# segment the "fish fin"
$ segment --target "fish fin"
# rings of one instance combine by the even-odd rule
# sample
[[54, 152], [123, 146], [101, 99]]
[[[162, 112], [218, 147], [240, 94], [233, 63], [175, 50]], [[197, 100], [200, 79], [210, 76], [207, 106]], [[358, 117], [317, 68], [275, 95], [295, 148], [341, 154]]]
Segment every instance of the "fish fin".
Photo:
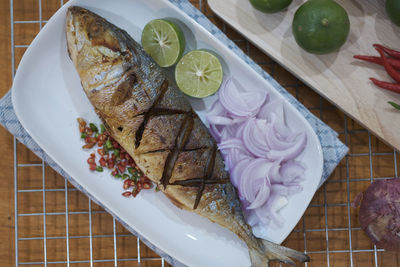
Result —
[[256, 249], [250, 249], [249, 252], [251, 264], [252, 267], [269, 267], [269, 261], [270, 261], [266, 256], [262, 254]]
[[301, 252], [288, 248], [281, 246], [266, 240], [261, 240], [264, 246], [262, 253], [256, 249], [250, 249], [250, 257], [252, 266], [262, 267], [269, 266], [269, 261], [278, 261], [283, 263], [292, 265], [296, 265], [292, 259], [301, 262], [309, 262], [310, 260], [309, 256]]

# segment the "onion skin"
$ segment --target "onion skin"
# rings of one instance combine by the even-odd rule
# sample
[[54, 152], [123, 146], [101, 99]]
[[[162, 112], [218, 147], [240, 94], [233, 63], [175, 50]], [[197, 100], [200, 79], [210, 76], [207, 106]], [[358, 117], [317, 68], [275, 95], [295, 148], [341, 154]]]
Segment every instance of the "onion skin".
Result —
[[374, 181], [363, 194], [359, 215], [359, 221], [362, 228], [377, 247], [392, 251], [400, 251], [400, 181], [399, 177], [394, 179]]

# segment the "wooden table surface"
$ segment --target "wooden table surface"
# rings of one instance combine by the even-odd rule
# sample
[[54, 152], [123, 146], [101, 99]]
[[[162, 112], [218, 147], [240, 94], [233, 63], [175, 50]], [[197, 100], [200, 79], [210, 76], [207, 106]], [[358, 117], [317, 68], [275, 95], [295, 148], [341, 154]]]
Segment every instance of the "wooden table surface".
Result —
[[[0, 266], [14, 266], [17, 258], [19, 263], [36, 263], [29, 266], [43, 266], [45, 261], [58, 266], [66, 266], [67, 257], [73, 266], [90, 266], [90, 257], [96, 266], [113, 266], [116, 254], [119, 266], [158, 266], [169, 265], [161, 260], [158, 255], [141, 243], [118, 223], [113, 228], [113, 219], [98, 206], [88, 201], [87, 197], [66, 183], [64, 179], [49, 168], [40, 166], [41, 161], [21, 144], [16, 144], [17, 157], [14, 159], [14, 139], [5, 129], [0, 127], [0, 143], [2, 147], [0, 155], [0, 245]], [[192, 3], [204, 13], [239, 46], [309, 109], [339, 133], [340, 139], [350, 147], [349, 155], [343, 160], [327, 182], [316, 194], [305, 215], [283, 245], [299, 250], [307, 251], [312, 258], [308, 266], [400, 266], [399, 254], [376, 249], [359, 227], [357, 210], [350, 208], [348, 204], [358, 192], [365, 190], [373, 179], [397, 177], [399, 157], [391, 148], [384, 144], [340, 111], [319, 96], [245, 40], [242, 36], [225, 24], [212, 13], [205, 0], [193, 0]], [[60, 0], [1, 0], [0, 5], [0, 68], [2, 72], [0, 83], [0, 96], [4, 95], [12, 85], [11, 50], [10, 2], [13, 2], [13, 21], [34, 21], [31, 23], [14, 23], [14, 47], [16, 68], [26, 48], [40, 29], [39, 20], [39, 7], [41, 7], [42, 20], [48, 20], [60, 6]], [[19, 164], [38, 164], [39, 166], [17, 167], [18, 201], [18, 257], [15, 258], [14, 192], [14, 160]], [[65, 222], [68, 214], [68, 228]], [[42, 202], [44, 194], [47, 202]], [[66, 214], [66, 204], [68, 204], [68, 213]], [[44, 210], [48, 215], [43, 216]]]

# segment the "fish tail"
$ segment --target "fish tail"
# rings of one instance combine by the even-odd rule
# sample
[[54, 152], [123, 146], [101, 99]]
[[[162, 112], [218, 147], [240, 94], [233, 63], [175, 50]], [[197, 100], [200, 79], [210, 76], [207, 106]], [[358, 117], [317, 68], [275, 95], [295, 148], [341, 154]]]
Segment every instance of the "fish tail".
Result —
[[275, 244], [266, 240], [260, 240], [263, 244], [263, 250], [253, 248], [249, 250], [250, 258], [252, 267], [268, 267], [271, 261], [278, 261], [283, 263], [292, 265], [296, 265], [293, 259], [299, 262], [309, 262], [310, 260], [309, 256], [301, 252], [288, 248]]

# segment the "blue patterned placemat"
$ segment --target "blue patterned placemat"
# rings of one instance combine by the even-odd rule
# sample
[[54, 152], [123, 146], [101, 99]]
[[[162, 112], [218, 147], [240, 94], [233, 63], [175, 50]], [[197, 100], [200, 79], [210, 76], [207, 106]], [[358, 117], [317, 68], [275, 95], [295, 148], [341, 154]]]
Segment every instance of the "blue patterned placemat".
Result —
[[[324, 166], [320, 184], [323, 184], [348, 151], [348, 148], [337, 138], [338, 134], [315, 116], [281, 86], [267, 73], [241, 50], [220, 30], [216, 26], [210, 22], [208, 18], [186, 0], [168, 0], [195, 20], [229, 48], [276, 88], [307, 120], [318, 136], [323, 150], [324, 160]], [[149, 247], [174, 266], [184, 266], [184, 265], [164, 252], [159, 249], [136, 233], [136, 231], [126, 224], [111, 211], [104, 207], [101, 202], [92, 196], [71, 177], [69, 176], [37, 145], [21, 125], [16, 116], [11, 101], [11, 92], [9, 91], [0, 101], [0, 123], [22, 143], [42, 159], [50, 166], [67, 179], [72, 184], [112, 215], [125, 227], [133, 234], [137, 236]]]

